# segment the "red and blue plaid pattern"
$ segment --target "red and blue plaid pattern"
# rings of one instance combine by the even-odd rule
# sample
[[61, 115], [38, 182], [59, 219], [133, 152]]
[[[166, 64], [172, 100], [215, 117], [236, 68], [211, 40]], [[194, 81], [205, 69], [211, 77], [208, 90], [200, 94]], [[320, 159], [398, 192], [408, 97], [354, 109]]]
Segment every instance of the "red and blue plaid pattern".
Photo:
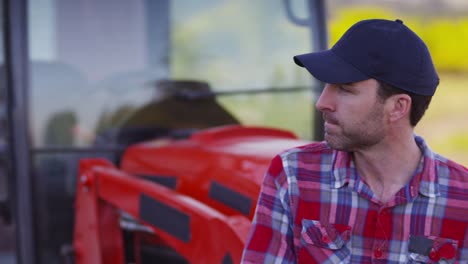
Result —
[[366, 183], [361, 180], [349, 153], [330, 149], [326, 143], [316, 143], [288, 150], [273, 159], [264, 179], [250, 236], [244, 251], [242, 263], [426, 263], [435, 263], [442, 261], [449, 263], [468, 263], [468, 169], [431, 151], [421, 137], [414, 137], [424, 154], [419, 167], [409, 182], [389, 201], [385, 203], [380, 202]]

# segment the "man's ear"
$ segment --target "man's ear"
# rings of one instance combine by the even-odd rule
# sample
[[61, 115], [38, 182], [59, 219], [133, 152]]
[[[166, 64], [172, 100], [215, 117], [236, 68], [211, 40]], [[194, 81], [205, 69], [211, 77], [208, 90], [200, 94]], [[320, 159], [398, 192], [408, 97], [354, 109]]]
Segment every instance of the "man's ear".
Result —
[[410, 116], [411, 106], [412, 101], [410, 96], [406, 94], [395, 94], [397, 95], [393, 95], [387, 99], [388, 107], [388, 113], [389, 121], [391, 122], [395, 122], [403, 118], [407, 117], [409, 121]]

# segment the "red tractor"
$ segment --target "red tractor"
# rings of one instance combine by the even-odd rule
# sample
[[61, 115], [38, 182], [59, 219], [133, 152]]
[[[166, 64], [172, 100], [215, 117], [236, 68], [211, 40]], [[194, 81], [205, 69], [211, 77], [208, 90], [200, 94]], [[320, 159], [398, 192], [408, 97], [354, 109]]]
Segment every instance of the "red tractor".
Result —
[[246, 127], [233, 125], [209, 129], [194, 133], [185, 139], [161, 138], [130, 146], [123, 154], [119, 168], [103, 159], [88, 159], [80, 161], [75, 218], [74, 245], [76, 263], [150, 263], [239, 263], [243, 247], [247, 238], [263, 176], [271, 159], [282, 150], [307, 143], [296, 138], [292, 133], [280, 130], [256, 127]]
[[[77, 264], [94, 263], [239, 263], [243, 247], [247, 238], [262, 180], [271, 159], [282, 150], [307, 143], [299, 139], [291, 132], [271, 128], [242, 126], [209, 95], [210, 89], [206, 83], [193, 81], [162, 81], [157, 84], [158, 89], [170, 88], [165, 95], [134, 112], [117, 132], [109, 130], [108, 136], [104, 136], [95, 144], [103, 144], [103, 140], [115, 141], [123, 148], [115, 164], [104, 158], [84, 159], [80, 161], [76, 193], [74, 239], [72, 252]], [[169, 108], [187, 114], [169, 123], [160, 120], [171, 114]], [[211, 119], [203, 118], [210, 113]]]

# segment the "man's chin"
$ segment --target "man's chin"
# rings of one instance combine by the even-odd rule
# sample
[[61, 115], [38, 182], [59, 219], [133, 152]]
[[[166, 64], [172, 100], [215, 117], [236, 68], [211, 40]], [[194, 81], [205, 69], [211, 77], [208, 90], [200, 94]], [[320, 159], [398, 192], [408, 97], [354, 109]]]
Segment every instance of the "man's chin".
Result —
[[339, 142], [335, 136], [325, 133], [324, 138], [325, 141], [331, 149], [343, 151], [347, 151], [347, 148], [340, 142]]
[[331, 149], [336, 150], [345, 150], [340, 146], [338, 145], [333, 143], [333, 142], [326, 141], [326, 142]]
[[337, 142], [335, 141], [333, 136], [327, 133], [324, 134], [324, 139], [327, 144], [333, 149], [335, 149], [337, 146]]

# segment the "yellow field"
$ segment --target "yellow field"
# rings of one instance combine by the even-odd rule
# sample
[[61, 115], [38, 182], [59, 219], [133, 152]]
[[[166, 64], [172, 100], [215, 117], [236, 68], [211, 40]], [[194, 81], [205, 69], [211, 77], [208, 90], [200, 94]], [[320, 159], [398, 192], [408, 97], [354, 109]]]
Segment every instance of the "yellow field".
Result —
[[441, 82], [428, 110], [416, 129], [416, 133], [423, 136], [434, 151], [463, 165], [468, 167], [468, 75], [457, 75], [441, 74]]

